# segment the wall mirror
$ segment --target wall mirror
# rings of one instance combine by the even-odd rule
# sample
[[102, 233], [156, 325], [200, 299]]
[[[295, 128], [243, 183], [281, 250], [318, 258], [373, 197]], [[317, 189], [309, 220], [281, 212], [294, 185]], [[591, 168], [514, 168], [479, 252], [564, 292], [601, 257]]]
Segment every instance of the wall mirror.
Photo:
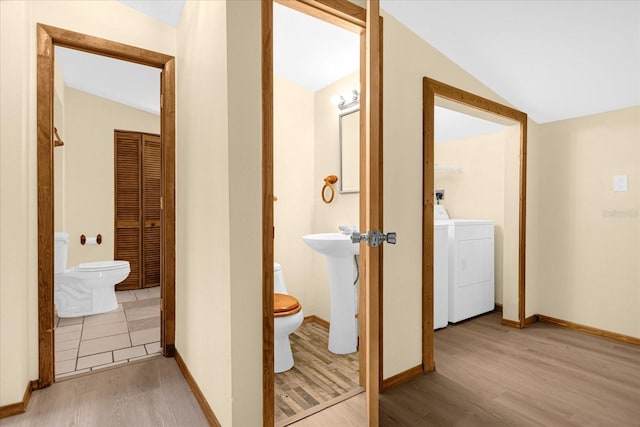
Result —
[[360, 136], [359, 134], [360, 118], [359, 108], [341, 113], [339, 117], [340, 158], [340, 193], [355, 193], [359, 192], [359, 158]]

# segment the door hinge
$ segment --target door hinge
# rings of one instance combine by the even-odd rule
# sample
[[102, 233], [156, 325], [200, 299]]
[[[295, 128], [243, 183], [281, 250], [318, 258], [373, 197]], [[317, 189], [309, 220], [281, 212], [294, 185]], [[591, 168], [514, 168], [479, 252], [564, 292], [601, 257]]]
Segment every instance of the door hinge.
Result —
[[164, 206], [163, 197], [160, 197], [160, 209], [163, 210], [164, 208]]

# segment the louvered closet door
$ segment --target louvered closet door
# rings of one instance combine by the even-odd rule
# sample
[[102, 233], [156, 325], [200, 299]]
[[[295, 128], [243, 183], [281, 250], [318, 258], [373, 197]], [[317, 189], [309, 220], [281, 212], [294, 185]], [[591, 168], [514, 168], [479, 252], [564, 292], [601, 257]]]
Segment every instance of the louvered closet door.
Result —
[[141, 265], [140, 261], [142, 249], [141, 240], [141, 216], [140, 183], [142, 154], [141, 149], [141, 133], [115, 131], [115, 154], [115, 226], [114, 259], [119, 260], [125, 260], [130, 262], [131, 271], [127, 279], [116, 286], [116, 290], [137, 289], [141, 287]]
[[142, 192], [144, 225], [143, 234], [143, 287], [151, 287], [160, 285], [160, 269], [161, 207], [160, 203], [161, 193], [161, 152], [160, 137], [155, 135], [142, 134], [143, 146], [143, 159]]
[[115, 242], [114, 259], [130, 261], [131, 273], [125, 281], [116, 286], [116, 290], [126, 290], [160, 286], [161, 215], [161, 151], [160, 136], [137, 132], [115, 131]]

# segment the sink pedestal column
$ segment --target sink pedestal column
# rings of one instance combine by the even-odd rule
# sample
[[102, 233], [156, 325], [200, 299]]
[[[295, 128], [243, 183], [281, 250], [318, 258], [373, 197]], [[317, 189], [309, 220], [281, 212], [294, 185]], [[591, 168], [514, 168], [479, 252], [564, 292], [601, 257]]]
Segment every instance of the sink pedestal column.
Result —
[[336, 257], [326, 256], [329, 275], [330, 295], [330, 318], [329, 341], [328, 347], [331, 352], [337, 354], [348, 354], [357, 351], [358, 325], [356, 314], [357, 306], [353, 256], [341, 257]]

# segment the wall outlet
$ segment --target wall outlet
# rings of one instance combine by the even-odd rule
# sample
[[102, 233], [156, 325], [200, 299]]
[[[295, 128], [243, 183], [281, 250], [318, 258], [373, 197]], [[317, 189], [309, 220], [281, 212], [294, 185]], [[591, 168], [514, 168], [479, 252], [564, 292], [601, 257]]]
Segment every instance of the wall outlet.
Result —
[[439, 190], [435, 190], [435, 196], [436, 202], [438, 202], [442, 200], [444, 200], [445, 190], [443, 189], [437, 189]]

